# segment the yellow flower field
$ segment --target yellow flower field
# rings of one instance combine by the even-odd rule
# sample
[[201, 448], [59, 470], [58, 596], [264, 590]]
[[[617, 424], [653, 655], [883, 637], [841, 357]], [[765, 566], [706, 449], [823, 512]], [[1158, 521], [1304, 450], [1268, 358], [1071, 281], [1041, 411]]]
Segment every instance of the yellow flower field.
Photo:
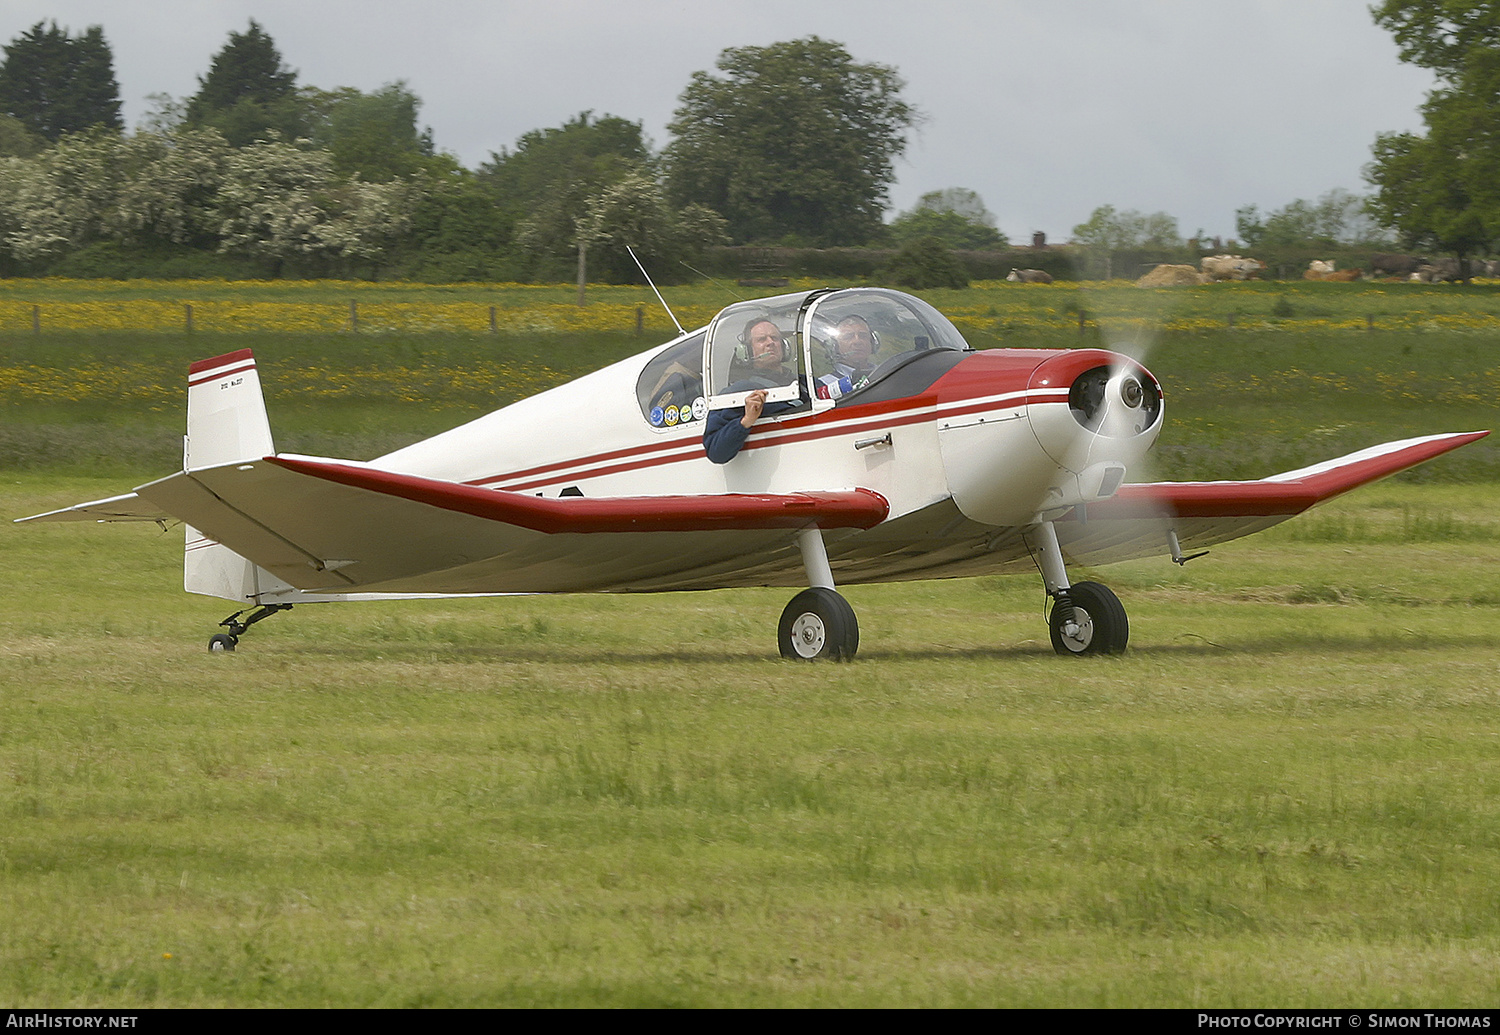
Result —
[[[637, 327], [661, 336], [676, 330], [658, 301], [644, 287], [591, 285], [579, 307], [573, 285], [464, 284], [446, 285], [317, 281], [101, 281], [0, 279], [0, 333], [77, 332], [328, 333], [341, 331], [423, 333], [520, 333], [631, 332]], [[1250, 283], [1144, 290], [1124, 281], [1022, 285], [994, 281], [974, 283], [969, 289], [921, 293], [957, 322], [990, 331], [1059, 329], [1083, 323], [1123, 333], [1298, 329], [1312, 331], [1494, 331], [1500, 328], [1500, 295], [1492, 285], [1457, 285]], [[757, 289], [702, 284], [665, 286], [663, 292], [683, 327], [704, 326], [721, 307]], [[805, 290], [821, 284], [798, 279], [779, 291]]]

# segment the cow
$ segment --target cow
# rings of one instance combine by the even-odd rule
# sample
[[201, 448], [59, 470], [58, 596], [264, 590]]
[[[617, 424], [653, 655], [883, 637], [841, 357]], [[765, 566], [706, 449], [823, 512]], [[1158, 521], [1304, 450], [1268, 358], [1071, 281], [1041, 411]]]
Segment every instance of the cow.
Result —
[[1218, 255], [1220, 256], [1203, 257], [1200, 262], [1200, 270], [1215, 282], [1230, 280], [1242, 281], [1254, 278], [1265, 268], [1265, 264], [1256, 259], [1230, 255]]
[[1370, 261], [1372, 277], [1399, 277], [1404, 278], [1415, 272], [1421, 261], [1413, 256], [1387, 253], [1379, 253], [1372, 256]]
[[1045, 271], [1033, 269], [1017, 269], [1013, 268], [1006, 279], [1008, 282], [1034, 284], [1051, 284], [1054, 278]]
[[1419, 264], [1409, 276], [1410, 281], [1425, 283], [1450, 283], [1462, 279], [1459, 259], [1452, 257], [1442, 257]]
[[1352, 269], [1340, 271], [1336, 270], [1334, 261], [1311, 260], [1307, 271], [1303, 275], [1303, 280], [1331, 282], [1351, 282], [1360, 279], [1360, 270]]

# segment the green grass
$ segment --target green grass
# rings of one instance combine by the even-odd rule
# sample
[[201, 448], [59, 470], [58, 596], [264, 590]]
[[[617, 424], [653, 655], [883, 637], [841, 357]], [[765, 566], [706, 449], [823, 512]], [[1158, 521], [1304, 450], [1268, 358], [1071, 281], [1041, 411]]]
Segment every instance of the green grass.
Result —
[[[1315, 513], [1311, 542], [1290, 525], [1175, 569], [1164, 558], [1092, 573], [1116, 587], [1132, 612], [1132, 651], [1095, 662], [1053, 657], [1045, 638], [1040, 587], [1025, 577], [848, 589], [864, 635], [860, 659], [849, 666], [800, 666], [775, 659], [773, 625], [785, 592], [543, 598], [303, 607], [254, 628], [236, 655], [210, 656], [203, 643], [227, 604], [179, 594], [179, 538], [140, 528], [6, 526], [0, 556], [7, 593], [0, 600], [0, 998], [17, 1006], [971, 1005], [1080, 1006], [1424, 1006], [1489, 1004], [1500, 989], [1500, 753], [1500, 598], [1487, 577], [1497, 564], [1492, 487], [1381, 485]], [[102, 480], [12, 474], [0, 502], [10, 515], [110, 491]]]
[[[1489, 1006], [1500, 992], [1500, 583], [1500, 459], [1487, 441], [1178, 568], [1164, 558], [1080, 573], [1116, 588], [1132, 617], [1129, 653], [1086, 661], [1051, 654], [1039, 579], [1022, 577], [846, 588], [861, 621], [861, 652], [853, 665], [793, 665], [775, 657], [774, 624], [789, 592], [543, 597], [299, 607], [253, 628], [236, 654], [209, 655], [205, 641], [231, 605], [181, 593], [181, 532], [142, 527], [0, 525], [0, 1000], [15, 1007], [326, 1006]], [[279, 446], [362, 457], [483, 412], [527, 378], [560, 381], [642, 347], [629, 333], [523, 338], [498, 335], [0, 336], [0, 368], [76, 376], [77, 398], [0, 398], [0, 514], [10, 518], [116, 493], [174, 467], [180, 447], [182, 369], [195, 358], [248, 345], [258, 351]], [[1147, 362], [1166, 384], [1169, 417], [1157, 477], [1255, 477], [1403, 435], [1495, 426], [1493, 334], [1457, 331], [1244, 330], [1155, 334]], [[1270, 286], [1231, 294], [1186, 293], [1179, 302], [1120, 293], [1120, 306], [1274, 304]], [[486, 375], [439, 401], [401, 396], [447, 368]], [[1094, 344], [1064, 322], [1005, 334], [1009, 344]], [[1406, 296], [1407, 305], [1490, 305], [1478, 289]], [[300, 371], [366, 370], [328, 398]], [[1057, 305], [1058, 295], [995, 291], [996, 307]], [[1293, 310], [1365, 300], [1293, 288]], [[966, 329], [982, 347], [1001, 340], [988, 316]]]

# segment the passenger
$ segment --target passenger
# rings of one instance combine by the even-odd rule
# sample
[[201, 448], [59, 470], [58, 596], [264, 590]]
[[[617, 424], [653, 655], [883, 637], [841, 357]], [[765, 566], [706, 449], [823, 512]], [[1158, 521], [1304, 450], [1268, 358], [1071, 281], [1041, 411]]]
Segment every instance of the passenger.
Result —
[[748, 391], [744, 406], [711, 411], [706, 422], [703, 441], [708, 458], [714, 463], [725, 464], [735, 457], [742, 448], [753, 426], [761, 416], [774, 416], [795, 408], [799, 404], [791, 402], [766, 403], [768, 389], [792, 383], [796, 373], [785, 366], [786, 343], [778, 325], [768, 318], [755, 318], [746, 327], [740, 341], [745, 344], [750, 367], [749, 376], [731, 383], [725, 390], [726, 394]]
[[878, 339], [866, 319], [856, 314], [843, 318], [836, 326], [834, 347], [836, 363], [836, 373], [849, 379], [854, 388], [861, 387], [874, 367], [873, 355], [878, 347]]

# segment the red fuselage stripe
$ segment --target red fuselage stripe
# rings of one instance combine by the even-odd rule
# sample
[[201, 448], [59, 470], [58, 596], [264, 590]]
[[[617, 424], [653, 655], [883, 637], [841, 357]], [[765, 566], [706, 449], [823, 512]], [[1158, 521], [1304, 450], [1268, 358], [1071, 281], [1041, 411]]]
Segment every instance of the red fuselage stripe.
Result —
[[[1017, 409], [1033, 404], [1066, 402], [1067, 392], [1046, 391], [1033, 393], [1015, 392], [990, 397], [964, 406], [952, 406], [929, 395], [900, 401], [898, 408], [879, 404], [885, 413], [829, 411], [832, 418], [815, 419], [807, 425], [768, 425], [762, 438], [749, 440], [744, 449], [753, 450], [846, 435], [855, 435], [996, 410]], [[635, 471], [677, 462], [701, 459], [704, 454], [700, 441], [682, 441], [618, 450], [532, 468], [508, 474], [470, 480], [467, 484], [519, 491], [550, 485], [559, 481], [590, 478]]]
[[213, 369], [203, 376], [190, 377], [188, 384], [190, 388], [255, 369], [255, 364], [253, 360], [243, 365], [230, 367], [222, 369]]
[[[849, 425], [861, 424], [861, 428], [884, 427], [865, 423], [886, 415], [940, 406], [938, 417], [978, 411], [1008, 403], [1065, 401], [1067, 388], [1026, 391], [1024, 375], [1030, 372], [1030, 365], [1017, 370], [1022, 375], [1009, 386], [997, 386], [995, 376], [974, 376], [955, 379], [953, 374], [964, 369], [963, 362], [934, 384], [940, 394], [929, 391], [922, 395], [828, 410], [795, 424], [808, 430], [796, 434], [796, 441], [851, 432]], [[528, 488], [594, 475], [590, 468], [607, 463], [609, 473], [655, 466], [669, 462], [702, 458], [702, 449], [692, 440], [674, 439], [568, 459], [468, 480], [467, 485], [503, 486], [512, 489]], [[973, 400], [985, 400], [949, 412], [948, 407]], [[764, 434], [769, 436], [787, 425], [767, 425]], [[1053, 353], [1036, 353], [1043, 357]]]
[[241, 349], [234, 352], [193, 362], [189, 368], [189, 377], [211, 369], [245, 361], [253, 361], [253, 354], [251, 349]]

